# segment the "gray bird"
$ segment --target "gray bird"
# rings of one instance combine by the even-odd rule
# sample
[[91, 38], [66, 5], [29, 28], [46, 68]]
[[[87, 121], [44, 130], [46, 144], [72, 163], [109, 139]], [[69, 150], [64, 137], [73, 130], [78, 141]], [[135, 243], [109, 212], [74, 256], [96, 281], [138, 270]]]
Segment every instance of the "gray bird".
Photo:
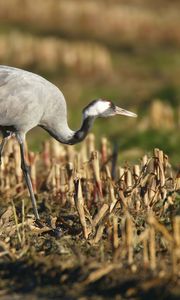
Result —
[[2, 133], [3, 138], [0, 147], [0, 159], [1, 161], [2, 152], [8, 138], [14, 135], [17, 139], [20, 146], [21, 160], [21, 166], [30, 195], [36, 220], [40, 219], [37, 208], [36, 201], [33, 190], [28, 166], [25, 160], [25, 154], [24, 145], [26, 133], [34, 127], [39, 126], [43, 128], [58, 141], [65, 144], [76, 144], [84, 139], [92, 126], [94, 121], [98, 117], [110, 117], [118, 114], [132, 117], [136, 117], [137, 115], [129, 111], [123, 109], [115, 105], [110, 101], [99, 99], [93, 101], [83, 109], [82, 125], [76, 132], [70, 129], [67, 122], [67, 110], [65, 98], [60, 90], [54, 85], [42, 77], [33, 73], [20, 69], [7, 66], [0, 66], [0, 130]]

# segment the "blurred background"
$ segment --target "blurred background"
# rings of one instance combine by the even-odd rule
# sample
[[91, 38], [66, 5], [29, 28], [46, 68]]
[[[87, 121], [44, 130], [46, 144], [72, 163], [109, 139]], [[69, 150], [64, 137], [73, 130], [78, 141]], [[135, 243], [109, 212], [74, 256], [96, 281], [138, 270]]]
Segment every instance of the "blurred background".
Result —
[[[69, 126], [75, 129], [80, 126], [82, 108], [91, 100], [98, 98], [109, 98], [123, 108], [137, 112], [139, 116], [137, 120], [123, 117], [97, 120], [93, 129], [96, 137], [107, 136], [112, 143], [118, 145], [120, 152], [120, 160], [136, 160], [145, 152], [151, 151], [155, 146], [163, 149], [169, 156], [174, 166], [178, 166], [180, 159], [180, 54], [180, 0], [174, 0], [88, 0], [0, 0], [0, 63], [22, 68], [38, 73], [54, 83], [61, 89], [65, 96], [68, 107]], [[44, 131], [37, 129], [33, 132], [29, 133], [28, 138], [31, 149], [39, 149], [41, 143], [47, 136]]]

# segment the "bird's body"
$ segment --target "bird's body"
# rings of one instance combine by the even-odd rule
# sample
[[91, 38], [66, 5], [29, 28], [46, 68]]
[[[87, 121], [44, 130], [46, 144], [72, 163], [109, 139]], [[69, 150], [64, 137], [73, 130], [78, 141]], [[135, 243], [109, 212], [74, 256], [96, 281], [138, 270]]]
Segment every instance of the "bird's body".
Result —
[[27, 186], [29, 191], [36, 219], [39, 219], [36, 203], [33, 191], [28, 167], [25, 160], [24, 145], [25, 137], [27, 132], [34, 127], [40, 126], [46, 130], [58, 141], [67, 144], [74, 144], [83, 140], [89, 131], [94, 121], [98, 117], [110, 117], [118, 114], [127, 116], [136, 117], [136, 114], [118, 107], [108, 100], [97, 99], [84, 108], [82, 123], [80, 129], [74, 131], [69, 128], [67, 121], [67, 110], [65, 98], [60, 90], [56, 86], [40, 76], [30, 72], [7, 66], [0, 66], [0, 130], [3, 135], [3, 140], [0, 146], [0, 161], [4, 146], [8, 138], [13, 134], [15, 135], [20, 145], [21, 157], [21, 165], [26, 181]]
[[41, 126], [50, 131], [54, 131], [54, 135], [58, 134], [61, 139], [62, 137], [62, 142], [65, 141], [64, 137], [70, 136], [74, 133], [69, 128], [67, 122], [67, 112], [65, 98], [59, 89], [53, 84], [42, 77], [33, 73], [12, 67], [0, 66], [0, 126], [13, 126], [21, 135], [24, 139], [25, 134], [31, 129], [36, 126]]

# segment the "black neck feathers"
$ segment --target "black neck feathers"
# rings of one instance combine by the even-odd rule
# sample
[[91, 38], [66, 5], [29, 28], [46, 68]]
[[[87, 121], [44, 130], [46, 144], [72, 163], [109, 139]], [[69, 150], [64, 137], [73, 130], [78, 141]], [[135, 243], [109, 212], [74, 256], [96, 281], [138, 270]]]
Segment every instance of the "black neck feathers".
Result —
[[87, 135], [92, 126], [95, 119], [94, 117], [88, 117], [84, 119], [82, 125], [80, 129], [76, 131], [75, 132], [71, 139], [66, 143], [68, 144], [75, 144], [81, 142]]

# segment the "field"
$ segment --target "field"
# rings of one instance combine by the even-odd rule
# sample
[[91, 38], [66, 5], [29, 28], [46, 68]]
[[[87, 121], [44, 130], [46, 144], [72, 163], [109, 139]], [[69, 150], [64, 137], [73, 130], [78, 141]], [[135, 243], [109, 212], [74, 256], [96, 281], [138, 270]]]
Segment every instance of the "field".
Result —
[[[62, 90], [67, 101], [69, 122], [71, 127], [78, 128], [80, 121], [82, 108], [91, 100], [101, 97], [110, 99], [120, 106], [138, 113], [139, 117], [131, 132], [132, 121], [124, 118], [120, 121], [98, 121], [93, 129], [96, 136], [106, 135], [113, 144], [115, 140], [123, 151], [123, 159], [136, 160], [145, 153], [150, 152], [156, 147], [163, 149], [171, 158], [172, 164], [177, 168], [179, 161], [178, 153], [180, 146], [179, 128], [180, 112], [179, 100], [180, 96], [180, 32], [179, 1], [158, 0], [154, 1], [144, 0], [109, 1], [105, 0], [96, 1], [52, 0], [37, 0], [36, 5], [32, 5], [32, 0], [1, 0], [0, 5], [0, 63], [20, 67], [38, 73], [54, 83]], [[39, 149], [41, 145], [38, 141], [40, 136], [39, 131], [34, 139], [34, 132], [29, 139], [33, 150]], [[154, 106], [158, 100], [159, 106]]]
[[93, 300], [110, 299], [121, 300], [125, 299], [136, 300], [143, 299], [180, 300], [180, 150], [180, 0], [88, 0], [0, 0], [0, 64], [22, 68], [42, 75], [61, 89], [66, 98], [68, 110], [68, 123], [71, 128], [78, 128], [81, 122], [82, 110], [91, 100], [99, 98], [110, 99], [117, 105], [138, 114], [138, 118], [117, 117], [96, 120], [91, 133], [81, 145], [66, 147], [57, 143], [42, 129], [36, 127], [27, 136], [27, 160], [30, 167], [32, 182], [36, 196], [42, 224], [36, 224], [28, 192], [21, 172], [19, 148], [15, 140], [10, 140], [4, 152], [0, 169], [0, 299], [5, 300], [67, 299]]
[[79, 148], [69, 146], [65, 147], [54, 141], [46, 141], [40, 154], [29, 151], [27, 157], [29, 161], [33, 186], [37, 196], [39, 210], [43, 227], [36, 225], [21, 173], [18, 144], [10, 139], [0, 172], [1, 197], [0, 262], [0, 298], [5, 299], [80, 299], [150, 299], [154, 297], [160, 299], [179, 299], [180, 293], [179, 277], [180, 273], [180, 219], [179, 215], [180, 205], [180, 176], [173, 171], [167, 155], [155, 148], [151, 156], [144, 155], [138, 164], [132, 165], [128, 162], [120, 166], [118, 162], [118, 155], [117, 150], [112, 148], [106, 138], [102, 139], [98, 151], [95, 147], [95, 136], [91, 133]]

